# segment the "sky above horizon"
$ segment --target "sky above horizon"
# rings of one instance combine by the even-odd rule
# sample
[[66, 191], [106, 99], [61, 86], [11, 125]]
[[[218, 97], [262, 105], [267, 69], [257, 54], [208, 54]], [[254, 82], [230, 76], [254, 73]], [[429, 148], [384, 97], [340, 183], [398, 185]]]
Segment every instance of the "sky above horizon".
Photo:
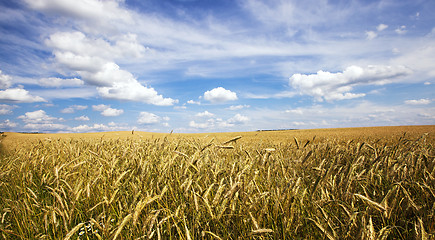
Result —
[[435, 1], [431, 0], [350, 0], [306, 0], [124, 0], [0, 0], [0, 131], [33, 132], [86, 132], [135, 130], [157, 132], [219, 132], [252, 131], [263, 129], [292, 129], [435, 124]]

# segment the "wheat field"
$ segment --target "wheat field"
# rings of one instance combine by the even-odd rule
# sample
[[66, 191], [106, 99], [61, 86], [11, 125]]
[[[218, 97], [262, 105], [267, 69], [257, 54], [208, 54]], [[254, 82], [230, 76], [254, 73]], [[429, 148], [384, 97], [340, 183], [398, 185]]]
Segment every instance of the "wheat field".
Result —
[[304, 130], [234, 133], [182, 134], [132, 132], [116, 132], [81, 134], [29, 134], [7, 133], [1, 138], [0, 161], [0, 238], [9, 239], [282, 239], [435, 239], [435, 163], [434, 158], [435, 126], [419, 126]]

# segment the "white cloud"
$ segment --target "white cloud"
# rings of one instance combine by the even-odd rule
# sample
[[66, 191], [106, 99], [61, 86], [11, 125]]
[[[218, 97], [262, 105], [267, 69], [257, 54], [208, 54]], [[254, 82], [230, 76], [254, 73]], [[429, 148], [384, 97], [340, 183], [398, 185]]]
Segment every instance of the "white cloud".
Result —
[[38, 84], [41, 86], [46, 87], [75, 87], [84, 85], [84, 82], [81, 80], [77, 78], [67, 79], [53, 77], [51, 78], [42, 78], [38, 80]]
[[289, 113], [301, 115], [303, 114], [303, 111], [300, 109], [290, 109], [292, 110], [287, 110], [284, 112]]
[[168, 106], [178, 102], [170, 98], [164, 98], [160, 95], [152, 88], [144, 86], [128, 71], [122, 69], [113, 61], [118, 58], [131, 57], [142, 57], [145, 48], [137, 42], [136, 35], [128, 34], [117, 37], [117, 42], [113, 44], [101, 38], [94, 39], [81, 32], [64, 32], [52, 34], [46, 42], [46, 44], [54, 49], [53, 53], [57, 61], [71, 70], [80, 75], [83, 81], [92, 86], [96, 86], [99, 94], [105, 98], [120, 100], [139, 101], [155, 105]]
[[74, 98], [72, 99], [82, 98], [87, 99], [94, 98], [98, 95], [96, 89], [91, 87], [80, 87], [78, 88], [67, 88], [45, 89], [38, 89], [32, 90], [32, 93], [41, 97], [45, 99], [69, 99]]
[[31, 112], [26, 112], [25, 115], [22, 115], [17, 118], [23, 120], [23, 122], [31, 124], [50, 124], [54, 122], [52, 121], [60, 121], [64, 120], [62, 118], [58, 118], [52, 117], [46, 114], [47, 113], [43, 110], [39, 110]]
[[427, 79], [435, 77], [435, 70], [434, 66], [435, 58], [435, 40], [428, 38], [416, 44], [410, 44], [405, 48], [401, 49], [400, 55], [392, 60], [392, 64], [399, 65], [403, 65], [408, 67], [414, 70], [417, 79]]
[[384, 24], [379, 24], [376, 29], [377, 29], [378, 32], [382, 31], [388, 28], [388, 25]]
[[78, 55], [68, 51], [64, 52], [63, 51], [55, 50], [53, 53], [57, 62], [61, 64], [71, 70], [76, 71], [81, 74], [83, 78], [88, 84], [93, 85], [97, 85], [100, 83], [95, 83], [91, 77], [90, 77], [101, 69], [107, 61], [106, 61], [100, 57], [83, 55]]
[[84, 132], [101, 131], [108, 131], [115, 130], [111, 127], [107, 126], [103, 124], [95, 124], [91, 126], [85, 125], [80, 125], [72, 128], [71, 130], [75, 132]]
[[104, 111], [105, 109], [110, 108], [110, 105], [100, 104], [98, 105], [93, 105], [92, 108], [94, 111]]
[[229, 101], [233, 101], [238, 99], [236, 93], [226, 89], [222, 87], [218, 87], [204, 93], [204, 99], [209, 101], [213, 103], [221, 103]]
[[309, 129], [325, 127], [323, 120], [331, 126], [340, 127], [386, 126], [411, 125], [432, 125], [435, 118], [435, 108], [430, 105], [385, 105], [380, 103], [361, 100], [359, 101], [331, 105], [329, 104], [318, 104], [311, 106], [298, 108], [304, 113], [302, 115], [296, 114], [290, 114], [278, 109], [273, 110], [265, 108], [254, 111], [247, 111], [246, 114], [252, 119], [248, 125], [253, 125], [260, 129], [278, 129], [305, 128]]
[[60, 131], [62, 130], [67, 131], [71, 128], [68, 126], [63, 124], [51, 123], [31, 123], [24, 125], [23, 129], [29, 129], [27, 130], [37, 132], [54, 131]]
[[309, 75], [301, 74], [293, 74], [290, 78], [290, 85], [301, 94], [313, 96], [318, 101], [323, 101], [323, 99], [327, 101], [339, 100], [356, 98], [365, 96], [364, 92], [356, 94], [349, 92], [357, 85], [383, 85], [391, 82], [400, 77], [411, 74], [411, 70], [403, 66], [369, 66], [365, 68], [357, 66], [351, 66], [346, 68], [343, 72], [333, 73], [321, 70], [314, 74]]
[[200, 101], [188, 100], [187, 103], [189, 104], [193, 104], [200, 105], [201, 104]]
[[[189, 122], [189, 126], [193, 128], [200, 129], [208, 129], [209, 132], [211, 130], [210, 129], [234, 127], [236, 125], [240, 125], [245, 123], [249, 121], [250, 120], [247, 116], [239, 115], [241, 114], [237, 114], [227, 120], [226, 121], [221, 118], [213, 118], [215, 116], [209, 116], [210, 118], [205, 121], [200, 123], [193, 121], [193, 120]], [[210, 114], [204, 114], [205, 112], [204, 113], [200, 115], [204, 115], [203, 116], [208, 115]]]
[[370, 40], [371, 40], [377, 37], [377, 33], [373, 31], [366, 31], [367, 39]]
[[4, 104], [0, 104], [0, 115], [4, 115], [13, 113], [12, 112], [12, 109], [16, 108], [18, 106], [13, 106]]
[[396, 33], [401, 35], [406, 33], [407, 32], [406, 27], [407, 26], [403, 25], [399, 27], [395, 30]]
[[89, 121], [90, 120], [89, 117], [82, 115], [84, 116], [76, 117], [75, 120], [80, 121]]
[[92, 107], [94, 111], [98, 111], [101, 112], [101, 115], [109, 117], [110, 116], [118, 116], [122, 114], [123, 114], [124, 111], [121, 109], [115, 109], [110, 107], [110, 105], [101, 104], [99, 105], [93, 105]]
[[82, 78], [89, 84], [94, 85], [100, 87], [109, 87], [116, 83], [131, 82], [136, 82], [133, 75], [129, 72], [121, 69], [116, 63], [112, 62], [107, 62], [101, 66], [99, 70], [95, 72], [87, 71], [81, 71]]
[[152, 113], [146, 112], [141, 112], [137, 121], [140, 124], [152, 124], [160, 122], [160, 117]]
[[86, 105], [72, 105], [71, 107], [77, 110], [84, 110], [88, 108], [88, 106]]
[[109, 117], [110, 116], [118, 116], [122, 114], [123, 114], [124, 111], [122, 109], [118, 109], [109, 108], [105, 109], [105, 110], [101, 112], [101, 115]]
[[244, 108], [248, 108], [251, 106], [249, 105], [233, 105], [231, 106], [227, 109], [232, 110], [239, 110]]
[[295, 126], [303, 126], [307, 124], [306, 122], [298, 121], [294, 121], [291, 123]]
[[203, 111], [205, 112], [197, 113], [196, 116], [201, 117], [213, 117], [214, 115], [214, 114], [207, 111]]
[[245, 116], [238, 114], [235, 115], [235, 116], [229, 119], [228, 118], [228, 123], [233, 124], [242, 124], [249, 121], [249, 118]]
[[0, 102], [10, 102], [23, 103], [42, 102], [46, 102], [46, 100], [38, 96], [34, 96], [30, 95], [28, 91], [24, 89], [20, 88], [12, 88], [1, 91], [0, 92]]
[[8, 88], [12, 85], [11, 82], [11, 77], [5, 74], [2, 74], [2, 72], [0, 69], [0, 89], [4, 89]]
[[73, 113], [78, 110], [84, 110], [88, 108], [88, 106], [82, 105], [73, 105], [61, 110], [61, 113]]
[[70, 129], [69, 126], [62, 124], [54, 123], [54, 121], [62, 121], [65, 119], [53, 117], [46, 114], [47, 113], [43, 110], [38, 110], [31, 112], [27, 112], [23, 115], [19, 116], [18, 119], [20, 119], [25, 123], [26, 123], [23, 128], [28, 130], [31, 131], [41, 132], [48, 131], [57, 131], [64, 130], [66, 131]]
[[135, 80], [134, 81], [124, 82], [114, 82], [111, 87], [98, 87], [97, 90], [101, 96], [110, 99], [124, 100], [135, 101], [139, 101], [160, 106], [171, 106], [179, 101], [169, 98], [164, 98], [160, 95], [152, 88], [145, 87]]
[[202, 129], [209, 128], [213, 127], [215, 122], [213, 119], [209, 119], [208, 121], [202, 123], [198, 123], [194, 121], [193, 120], [189, 122], [189, 125], [190, 127]]
[[91, 31], [96, 31], [100, 28], [115, 31], [115, 27], [118, 22], [133, 24], [133, 20], [131, 14], [119, 5], [124, 1], [114, 0], [108, 0], [104, 1], [96, 0], [78, 0], [74, 1], [64, 0], [24, 0], [31, 8], [45, 12], [63, 16], [75, 18], [79, 21], [82, 28]]
[[100, 38], [89, 38], [82, 32], [77, 31], [75, 32], [60, 32], [50, 35], [49, 39], [45, 40], [47, 45], [56, 49], [57, 53], [71, 53], [71, 56], [76, 56], [97, 57], [101, 59], [116, 59], [124, 57], [133, 58], [139, 58], [143, 57], [145, 52], [147, 49], [137, 41], [137, 35], [129, 33], [119, 35], [115, 35], [111, 38], [112, 41]]
[[265, 99], [274, 98], [278, 99], [285, 98], [291, 98], [297, 95], [298, 93], [294, 91], [284, 91], [280, 92], [272, 94], [267, 94], [251, 93], [247, 92], [243, 93], [243, 97], [245, 98], [254, 99]]
[[406, 99], [405, 104], [414, 105], [426, 105], [431, 103], [431, 100], [429, 99], [420, 99], [418, 100], [407, 100]]
[[103, 124], [99, 124], [87, 125], [85, 124], [74, 127], [73, 126], [70, 130], [74, 132], [92, 132], [111, 131], [125, 131], [133, 129], [127, 124], [120, 123], [110, 122], [107, 125]]
[[188, 108], [184, 105], [180, 106], [174, 106], [174, 109], [186, 109]]
[[0, 122], [0, 128], [3, 129], [10, 129], [16, 127], [17, 125], [16, 123], [11, 121], [8, 119], [4, 120], [6, 121]]

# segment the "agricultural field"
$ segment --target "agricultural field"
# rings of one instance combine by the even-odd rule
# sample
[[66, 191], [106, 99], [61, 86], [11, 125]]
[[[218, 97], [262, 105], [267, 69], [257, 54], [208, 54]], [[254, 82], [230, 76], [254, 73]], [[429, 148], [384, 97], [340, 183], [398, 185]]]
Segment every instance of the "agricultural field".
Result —
[[0, 238], [9, 239], [312, 239], [435, 239], [435, 126], [420, 126], [274, 131], [229, 133], [189, 134], [130, 132], [115, 132], [80, 134], [31, 134], [5, 133], [1, 140], [0, 164]]

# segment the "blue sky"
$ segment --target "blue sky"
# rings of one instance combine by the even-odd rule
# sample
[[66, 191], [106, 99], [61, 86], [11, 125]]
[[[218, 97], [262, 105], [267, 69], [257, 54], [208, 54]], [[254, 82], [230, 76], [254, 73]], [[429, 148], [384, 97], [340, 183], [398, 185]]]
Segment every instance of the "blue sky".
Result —
[[316, 128], [435, 124], [435, 0], [334, 1], [318, 0], [299, 1], [285, 0], [93, 0], [0, 0], [0, 131], [41, 132], [82, 132], [136, 130], [159, 132], [201, 132], [250, 131], [262, 129]]

